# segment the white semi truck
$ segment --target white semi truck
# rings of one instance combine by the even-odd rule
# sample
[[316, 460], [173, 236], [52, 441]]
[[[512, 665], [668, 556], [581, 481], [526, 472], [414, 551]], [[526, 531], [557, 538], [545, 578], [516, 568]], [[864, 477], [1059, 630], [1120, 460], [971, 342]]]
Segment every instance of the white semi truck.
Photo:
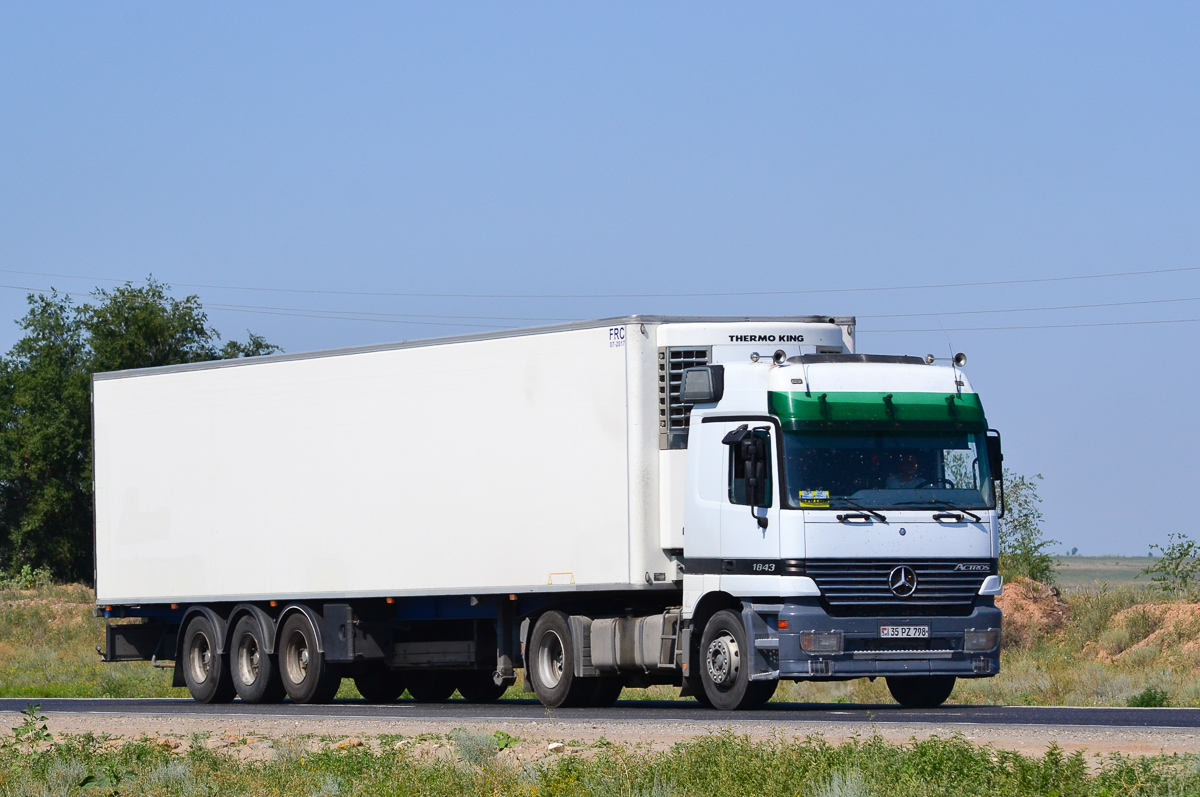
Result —
[[406, 689], [417, 702], [497, 700], [524, 667], [524, 688], [550, 707], [611, 705], [625, 686], [671, 684], [715, 709], [748, 708], [767, 701], [780, 681], [885, 677], [893, 696], [905, 706], [939, 706], [957, 679], [997, 675], [1000, 643], [997, 507], [1001, 445], [961, 367], [964, 360], [856, 354], [853, 317], [691, 318], [637, 316], [515, 332], [97, 374], [93, 383], [97, 612], [109, 618], [105, 661], [149, 660], [174, 670], [174, 682], [203, 702], [329, 701], [347, 676], [369, 702], [395, 701]]

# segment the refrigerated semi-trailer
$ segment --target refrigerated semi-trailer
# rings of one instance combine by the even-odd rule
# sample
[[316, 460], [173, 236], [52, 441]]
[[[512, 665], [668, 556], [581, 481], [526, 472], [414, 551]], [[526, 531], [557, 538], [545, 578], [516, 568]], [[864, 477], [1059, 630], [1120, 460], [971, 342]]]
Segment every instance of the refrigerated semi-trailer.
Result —
[[201, 702], [327, 702], [347, 676], [369, 702], [393, 701], [406, 691], [420, 702], [497, 700], [524, 670], [523, 687], [549, 706], [611, 705], [623, 687], [670, 683], [716, 709], [746, 708], [769, 700], [779, 681], [886, 677], [892, 695], [906, 706], [938, 706], [959, 677], [994, 677], [999, 668], [997, 499], [1002, 453], [959, 359], [859, 354], [850, 317], [708, 318], [633, 316], [549, 328], [96, 374], [93, 381], [97, 611], [110, 618], [104, 660], [170, 662], [175, 681]]

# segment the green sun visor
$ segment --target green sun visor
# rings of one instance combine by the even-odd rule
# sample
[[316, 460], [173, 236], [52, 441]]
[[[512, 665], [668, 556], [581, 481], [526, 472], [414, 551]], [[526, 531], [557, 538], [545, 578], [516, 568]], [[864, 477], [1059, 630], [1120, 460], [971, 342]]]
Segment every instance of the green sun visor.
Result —
[[770, 392], [768, 396], [769, 411], [780, 419], [783, 429], [790, 431], [830, 429], [888, 429], [892, 428], [940, 430], [986, 431], [987, 424], [979, 397], [976, 393], [880, 392], [814, 392], [810, 393], [798, 392]]

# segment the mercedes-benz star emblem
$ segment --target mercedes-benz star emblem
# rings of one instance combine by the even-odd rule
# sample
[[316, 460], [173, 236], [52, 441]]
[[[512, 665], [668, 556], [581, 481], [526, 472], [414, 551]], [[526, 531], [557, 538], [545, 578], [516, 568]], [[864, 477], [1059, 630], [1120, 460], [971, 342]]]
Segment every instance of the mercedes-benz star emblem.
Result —
[[913, 569], [907, 566], [898, 566], [891, 571], [888, 577], [888, 585], [895, 596], [905, 598], [911, 596], [915, 591], [917, 584], [917, 578]]

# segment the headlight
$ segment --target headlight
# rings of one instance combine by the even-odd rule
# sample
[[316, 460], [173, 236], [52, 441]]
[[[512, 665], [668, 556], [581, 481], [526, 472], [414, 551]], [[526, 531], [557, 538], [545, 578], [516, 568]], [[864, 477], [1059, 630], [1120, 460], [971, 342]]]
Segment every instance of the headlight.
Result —
[[969, 630], [964, 633], [963, 647], [964, 651], [977, 651], [992, 650], [997, 646], [999, 638], [999, 630], [995, 629], [989, 629], [987, 630]]
[[800, 643], [802, 650], [808, 653], [841, 653], [843, 648], [843, 636], [842, 632], [820, 633], [808, 631], [800, 633]]

